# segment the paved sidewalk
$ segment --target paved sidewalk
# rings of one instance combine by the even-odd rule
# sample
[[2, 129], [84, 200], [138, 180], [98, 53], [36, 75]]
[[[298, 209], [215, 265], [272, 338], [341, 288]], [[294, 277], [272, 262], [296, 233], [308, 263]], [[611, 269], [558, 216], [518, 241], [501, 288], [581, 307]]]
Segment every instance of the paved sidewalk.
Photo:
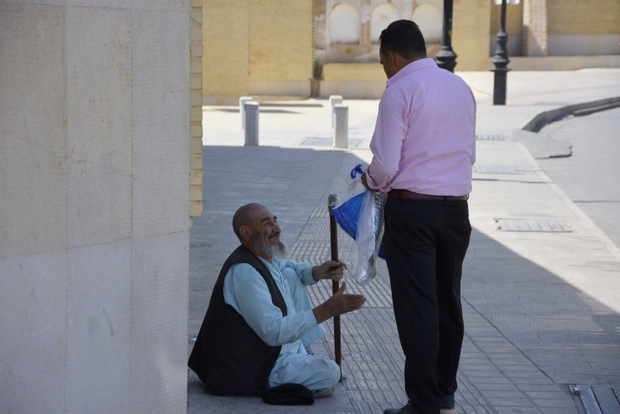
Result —
[[[492, 106], [492, 72], [459, 73], [473, 89], [478, 101], [477, 147], [478, 159], [474, 171], [474, 188], [470, 200], [470, 217], [474, 229], [464, 271], [462, 294], [466, 327], [457, 394], [457, 413], [597, 413], [619, 413], [620, 377], [620, 249], [575, 206], [538, 166], [526, 147], [532, 145], [532, 138], [520, 141], [517, 131], [566, 112], [594, 106], [593, 102], [620, 99], [620, 69], [593, 69], [567, 72], [509, 72], [507, 106]], [[310, 100], [260, 102], [260, 147], [245, 147], [238, 107], [204, 107], [204, 216], [195, 218], [191, 231], [189, 351], [201, 324], [215, 279], [225, 259], [238, 244], [231, 227], [232, 213], [243, 203], [257, 201], [269, 207], [279, 218], [292, 259], [317, 263], [330, 258], [327, 198], [330, 193], [344, 194], [347, 174], [354, 165], [371, 161], [368, 146], [375, 120], [378, 100], [344, 100], [349, 106], [349, 149], [334, 149], [327, 100]], [[266, 405], [259, 398], [210, 396], [203, 391], [197, 377], [190, 371], [188, 391], [188, 413], [382, 413], [384, 408], [399, 407], [406, 402], [402, 378], [403, 360], [392, 312], [386, 265], [380, 260], [378, 276], [366, 287], [358, 286], [348, 274], [348, 290], [364, 294], [368, 301], [361, 310], [342, 316], [343, 370], [350, 374], [330, 397], [317, 399], [313, 406], [289, 407]], [[339, 257], [354, 267], [354, 242], [340, 230]], [[325, 323], [328, 334], [313, 347], [316, 353], [333, 359], [332, 323]], [[331, 293], [331, 283], [321, 283], [309, 289], [314, 302], [324, 301]]]

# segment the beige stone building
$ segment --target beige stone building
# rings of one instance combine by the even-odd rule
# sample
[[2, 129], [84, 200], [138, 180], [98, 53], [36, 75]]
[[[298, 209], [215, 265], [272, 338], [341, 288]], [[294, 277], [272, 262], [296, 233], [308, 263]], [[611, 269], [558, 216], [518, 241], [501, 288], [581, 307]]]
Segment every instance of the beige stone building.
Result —
[[201, 214], [202, 88], [201, 0], [12, 0], [0, 3], [0, 413], [184, 413], [187, 406], [187, 337], [190, 216]]
[[[233, 103], [241, 96], [314, 96], [325, 97], [336, 94], [351, 98], [377, 98], [384, 88], [384, 75], [378, 62], [378, 36], [391, 21], [402, 18], [417, 21], [426, 37], [429, 56], [434, 56], [442, 42], [443, 0], [290, 0], [286, 1], [260, 0], [203, 0], [204, 68], [204, 103]], [[517, 4], [508, 4], [507, 9], [508, 45], [512, 70], [548, 70], [620, 66], [620, 3], [616, 0], [522, 0]], [[499, 29], [500, 7], [491, 0], [454, 0], [452, 45], [458, 56], [456, 71], [485, 71], [492, 67], [491, 59], [496, 49], [496, 35]]]
[[[438, 24], [442, 2], [417, 0], [0, 0], [0, 284], [0, 355], [0, 412], [60, 412], [183, 413], [187, 406], [187, 337], [189, 232], [191, 217], [202, 213], [202, 103], [237, 102], [239, 96], [326, 96], [337, 92], [349, 97], [377, 97], [384, 85], [384, 76], [378, 63], [376, 38], [383, 27], [396, 18], [412, 18], [421, 24], [429, 41], [429, 53], [435, 53], [440, 42]], [[620, 4], [617, 0], [522, 0], [521, 4], [509, 6], [508, 28], [513, 68], [573, 68], [587, 66], [618, 66]], [[453, 31], [458, 70], [488, 70], [499, 11], [491, 0], [455, 0]]]

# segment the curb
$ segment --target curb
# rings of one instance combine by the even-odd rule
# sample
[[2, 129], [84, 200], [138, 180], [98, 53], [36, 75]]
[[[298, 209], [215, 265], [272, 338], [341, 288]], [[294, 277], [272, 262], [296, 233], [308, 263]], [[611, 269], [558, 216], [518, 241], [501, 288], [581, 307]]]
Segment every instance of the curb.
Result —
[[594, 101], [570, 105], [558, 108], [548, 111], [542, 112], [532, 118], [525, 126], [520, 129], [533, 132], [538, 132], [546, 125], [560, 120], [572, 115], [575, 116], [582, 116], [597, 112], [615, 108], [620, 106], [620, 97], [613, 97]]

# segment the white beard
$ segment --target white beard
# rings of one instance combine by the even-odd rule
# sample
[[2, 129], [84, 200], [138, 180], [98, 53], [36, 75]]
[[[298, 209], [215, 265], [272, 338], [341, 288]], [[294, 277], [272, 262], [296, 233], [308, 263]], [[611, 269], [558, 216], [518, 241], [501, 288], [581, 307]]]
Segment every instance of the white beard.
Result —
[[258, 234], [252, 237], [251, 244], [253, 249], [257, 252], [268, 257], [271, 257], [279, 259], [285, 259], [288, 253], [286, 246], [282, 241], [278, 242], [278, 244], [266, 246], [261, 243], [259, 240]]

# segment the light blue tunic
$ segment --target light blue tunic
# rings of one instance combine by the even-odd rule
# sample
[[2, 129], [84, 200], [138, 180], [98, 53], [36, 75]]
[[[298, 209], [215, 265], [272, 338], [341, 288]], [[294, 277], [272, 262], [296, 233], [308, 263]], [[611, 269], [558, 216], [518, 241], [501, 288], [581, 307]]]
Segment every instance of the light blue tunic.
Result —
[[336, 363], [313, 355], [308, 355], [305, 348], [325, 333], [325, 329], [317, 323], [312, 310], [312, 305], [305, 287], [316, 283], [312, 276], [312, 265], [308, 263], [299, 263], [289, 260], [272, 259], [273, 265], [259, 257], [268, 268], [282, 294], [287, 307], [287, 316], [283, 317], [280, 309], [274, 305], [266, 283], [260, 274], [249, 264], [241, 263], [231, 266], [224, 280], [224, 298], [226, 303], [230, 305], [243, 316], [246, 322], [267, 345], [274, 346], [282, 346], [280, 354], [269, 377], [269, 385], [273, 387], [287, 383], [303, 384], [312, 391], [327, 390], [334, 387], [340, 379], [340, 369]]

